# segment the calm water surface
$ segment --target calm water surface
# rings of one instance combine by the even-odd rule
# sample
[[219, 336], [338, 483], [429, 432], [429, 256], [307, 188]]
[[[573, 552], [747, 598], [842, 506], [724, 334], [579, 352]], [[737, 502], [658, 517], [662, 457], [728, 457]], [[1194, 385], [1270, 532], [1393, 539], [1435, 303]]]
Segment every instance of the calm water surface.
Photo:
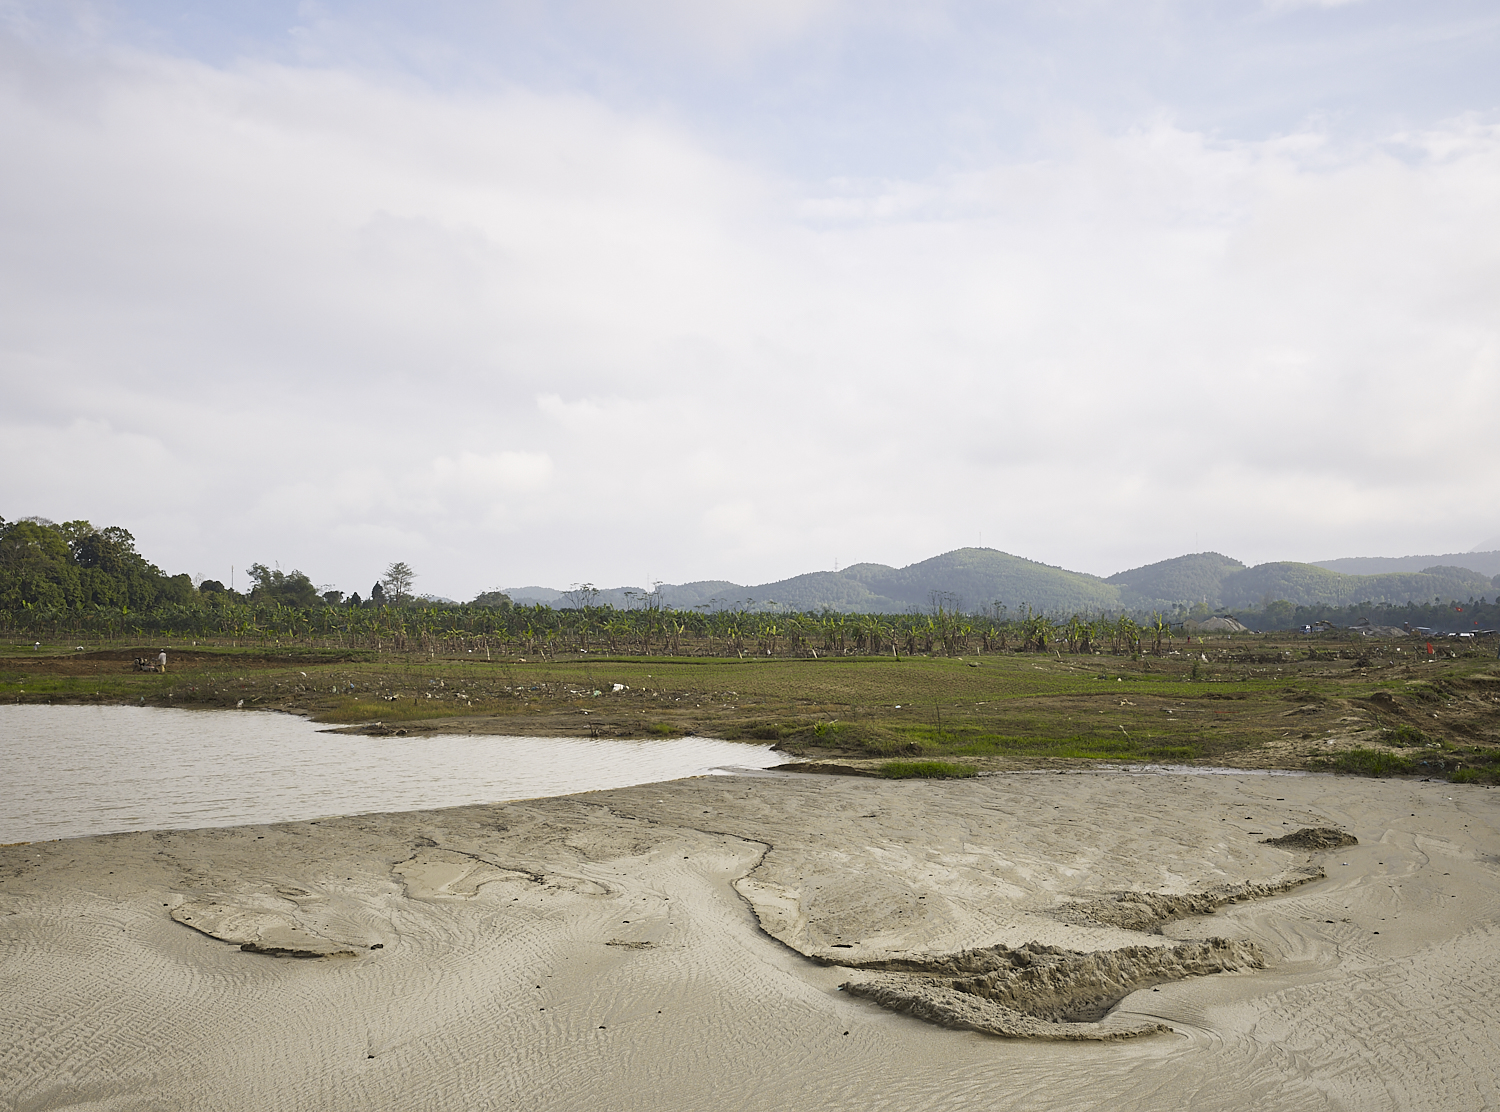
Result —
[[222, 826], [315, 818], [329, 815], [412, 810], [555, 795], [675, 779], [725, 768], [764, 768], [785, 760], [766, 747], [699, 738], [635, 741], [452, 735], [378, 738], [320, 733], [319, 727], [294, 716], [263, 712], [201, 711], [127, 707], [25, 706], [0, 707], [0, 844], [134, 830]]

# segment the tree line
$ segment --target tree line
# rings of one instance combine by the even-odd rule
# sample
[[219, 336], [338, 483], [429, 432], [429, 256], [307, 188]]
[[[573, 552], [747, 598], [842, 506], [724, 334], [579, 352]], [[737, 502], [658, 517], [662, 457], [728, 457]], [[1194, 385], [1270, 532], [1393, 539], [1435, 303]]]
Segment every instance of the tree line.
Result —
[[85, 519], [57, 523], [37, 516], [10, 523], [0, 517], [0, 611], [114, 610], [137, 615], [165, 607], [221, 607], [241, 602], [307, 609], [329, 606], [404, 605], [413, 602], [414, 571], [403, 561], [390, 564], [365, 601], [357, 593], [347, 598], [341, 591], [319, 589], [300, 569], [287, 572], [255, 562], [246, 571], [252, 587], [242, 594], [211, 578], [196, 584], [187, 574], [169, 575], [138, 553], [133, 535], [121, 526], [97, 528]]
[[1139, 654], [1167, 652], [1172, 643], [1171, 627], [1161, 618], [1142, 624], [1127, 616], [1058, 619], [1034, 612], [1013, 619], [943, 610], [918, 614], [768, 613], [744, 609], [686, 610], [658, 607], [621, 610], [608, 606], [554, 609], [546, 606], [427, 605], [297, 605], [214, 592], [210, 600], [164, 602], [148, 610], [93, 604], [84, 606], [32, 605], [0, 611], [0, 624], [7, 634], [108, 641], [132, 637], [273, 646], [408, 652], [554, 655], [597, 653], [638, 655], [812, 657], [847, 655], [962, 655], [1002, 651]]
[[[997, 602], [981, 613], [966, 613], [956, 597], [934, 591], [928, 609], [900, 614], [851, 614], [825, 610], [798, 613], [751, 610], [749, 602], [675, 610], [653, 592], [626, 610], [599, 604], [598, 593], [587, 583], [565, 594], [564, 607], [516, 606], [500, 591], [487, 592], [466, 605], [415, 598], [415, 571], [403, 561], [390, 564], [367, 598], [318, 589], [304, 573], [250, 565], [251, 590], [238, 593], [211, 579], [195, 586], [188, 575], [169, 576], [138, 553], [131, 533], [119, 527], [94, 528], [88, 521], [53, 522], [34, 518], [0, 525], [0, 627], [5, 633], [106, 640], [133, 637], [431, 652], [597, 653], [765, 656], [882, 655], [964, 655], [976, 652], [1011, 651], [1134, 656], [1169, 652], [1174, 640], [1173, 621], [1159, 612], [1054, 616], [1023, 606], [1016, 614]], [[1294, 628], [1323, 620], [1337, 627], [1371, 624], [1415, 627], [1493, 629], [1500, 621], [1500, 606], [1483, 599], [1461, 603], [1436, 599], [1432, 604], [1308, 608], [1274, 603], [1262, 612], [1275, 620], [1261, 628]]]
[[199, 593], [188, 575], [169, 576], [138, 553], [131, 533], [115, 526], [98, 529], [83, 519], [57, 524], [37, 517], [14, 522], [0, 521], [0, 608], [7, 611], [112, 609], [128, 612], [150, 611], [163, 606], [187, 606], [195, 602]]

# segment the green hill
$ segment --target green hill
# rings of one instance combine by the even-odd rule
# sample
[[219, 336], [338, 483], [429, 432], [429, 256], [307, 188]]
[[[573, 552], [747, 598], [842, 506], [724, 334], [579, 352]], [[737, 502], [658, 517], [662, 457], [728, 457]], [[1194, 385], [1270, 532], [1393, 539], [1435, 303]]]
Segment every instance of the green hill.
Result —
[[[842, 570], [813, 572], [773, 582], [744, 586], [718, 581], [661, 586], [661, 599], [677, 608], [720, 607], [748, 601], [752, 609], [829, 610], [859, 613], [898, 613], [913, 609], [926, 609], [938, 602], [967, 611], [987, 609], [1000, 602], [1013, 614], [1027, 607], [1051, 613], [1096, 612], [1122, 608], [1120, 589], [1094, 576], [1070, 571], [986, 548], [962, 548], [900, 569], [873, 563], [856, 564]], [[506, 592], [518, 603], [536, 602], [563, 606], [558, 591], [542, 588], [506, 588]], [[598, 603], [624, 607], [627, 589], [641, 595], [640, 589], [616, 588], [600, 591]]]
[[[937, 602], [969, 612], [992, 609], [998, 602], [1014, 615], [1028, 607], [1053, 614], [1092, 613], [1123, 610], [1171, 613], [1206, 601], [1210, 608], [1247, 610], [1278, 599], [1305, 606], [1344, 606], [1365, 602], [1400, 604], [1493, 596], [1500, 584], [1473, 570], [1456, 566], [1431, 566], [1422, 571], [1351, 575], [1308, 563], [1272, 562], [1251, 567], [1215, 551], [1185, 555], [1124, 571], [1103, 579], [986, 548], [962, 548], [901, 568], [873, 563], [856, 564], [839, 571], [812, 572], [773, 582], [745, 586], [722, 580], [660, 586], [661, 602], [677, 608], [748, 606], [753, 609], [822, 610], [861, 613], [927, 610]], [[516, 603], [539, 602], [554, 606], [566, 605], [561, 592], [545, 588], [507, 589]], [[643, 588], [601, 589], [596, 602], [621, 608], [642, 603]]]
[[879, 565], [864, 565], [872, 570], [859, 576], [874, 594], [894, 599], [909, 607], [928, 608], [934, 601], [934, 593], [948, 596], [948, 602], [968, 611], [981, 610], [1000, 602], [1015, 613], [1027, 606], [1049, 612], [1096, 611], [1118, 609], [1122, 605], [1119, 589], [1097, 577], [1044, 564], [988, 548], [962, 548], [903, 568], [874, 570]]
[[879, 564], [861, 564], [836, 572], [819, 572], [807, 573], [784, 580], [744, 588], [742, 597], [753, 599], [756, 608], [773, 606], [798, 611], [829, 609], [844, 612], [902, 612], [908, 608], [902, 601], [886, 596], [871, 586], [869, 579], [879, 580], [882, 576], [895, 570]]
[[780, 606], [801, 611], [827, 608], [847, 612], [895, 612], [928, 608], [938, 603], [968, 611], [987, 609], [999, 602], [1015, 613], [1026, 607], [1049, 612], [1097, 611], [1120, 608], [1119, 590], [1095, 577], [1043, 564], [991, 549], [963, 548], [900, 569], [878, 564], [858, 564], [837, 572], [817, 572], [744, 589], [761, 606], [773, 601]]
[[1218, 606], [1224, 579], [1246, 568], [1242, 562], [1215, 552], [1206, 552], [1177, 557], [1115, 574], [1104, 582], [1118, 586], [1124, 605], [1132, 609], [1152, 609], [1167, 608], [1177, 603], [1191, 604], [1205, 602], [1210, 606]]

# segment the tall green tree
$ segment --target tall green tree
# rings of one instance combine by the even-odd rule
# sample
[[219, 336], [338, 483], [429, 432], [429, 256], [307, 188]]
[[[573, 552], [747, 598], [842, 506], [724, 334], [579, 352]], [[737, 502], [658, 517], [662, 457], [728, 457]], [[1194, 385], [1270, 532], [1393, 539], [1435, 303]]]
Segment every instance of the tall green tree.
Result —
[[120, 526], [97, 529], [85, 519], [58, 524], [43, 518], [30, 518], [19, 522], [0, 524], [0, 606], [63, 607], [93, 606], [146, 610], [159, 605], [192, 602], [196, 594], [188, 575], [168, 576], [136, 551], [134, 537]]
[[287, 573], [257, 563], [250, 566], [248, 573], [254, 585], [250, 595], [251, 601], [276, 603], [283, 606], [309, 608], [325, 603], [307, 575], [297, 569]]
[[414, 570], [403, 561], [396, 561], [389, 565], [382, 578], [381, 582], [387, 601], [397, 604], [401, 604], [411, 601], [414, 581], [417, 576]]
[[10, 610], [24, 607], [68, 607], [78, 605], [82, 600], [79, 570], [72, 558], [67, 540], [50, 522], [32, 519], [0, 525], [0, 604]]

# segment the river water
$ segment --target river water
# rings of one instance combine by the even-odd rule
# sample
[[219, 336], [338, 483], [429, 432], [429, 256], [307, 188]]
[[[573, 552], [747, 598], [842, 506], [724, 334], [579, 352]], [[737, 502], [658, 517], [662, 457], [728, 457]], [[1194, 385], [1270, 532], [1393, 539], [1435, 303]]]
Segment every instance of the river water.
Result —
[[224, 826], [317, 818], [331, 815], [413, 810], [565, 794], [675, 779], [730, 768], [764, 768], [785, 760], [768, 747], [693, 737], [670, 740], [603, 740], [467, 735], [371, 737], [325, 733], [304, 718], [268, 712], [195, 711], [117, 706], [11, 706], [0, 706], [0, 844], [135, 830]]

